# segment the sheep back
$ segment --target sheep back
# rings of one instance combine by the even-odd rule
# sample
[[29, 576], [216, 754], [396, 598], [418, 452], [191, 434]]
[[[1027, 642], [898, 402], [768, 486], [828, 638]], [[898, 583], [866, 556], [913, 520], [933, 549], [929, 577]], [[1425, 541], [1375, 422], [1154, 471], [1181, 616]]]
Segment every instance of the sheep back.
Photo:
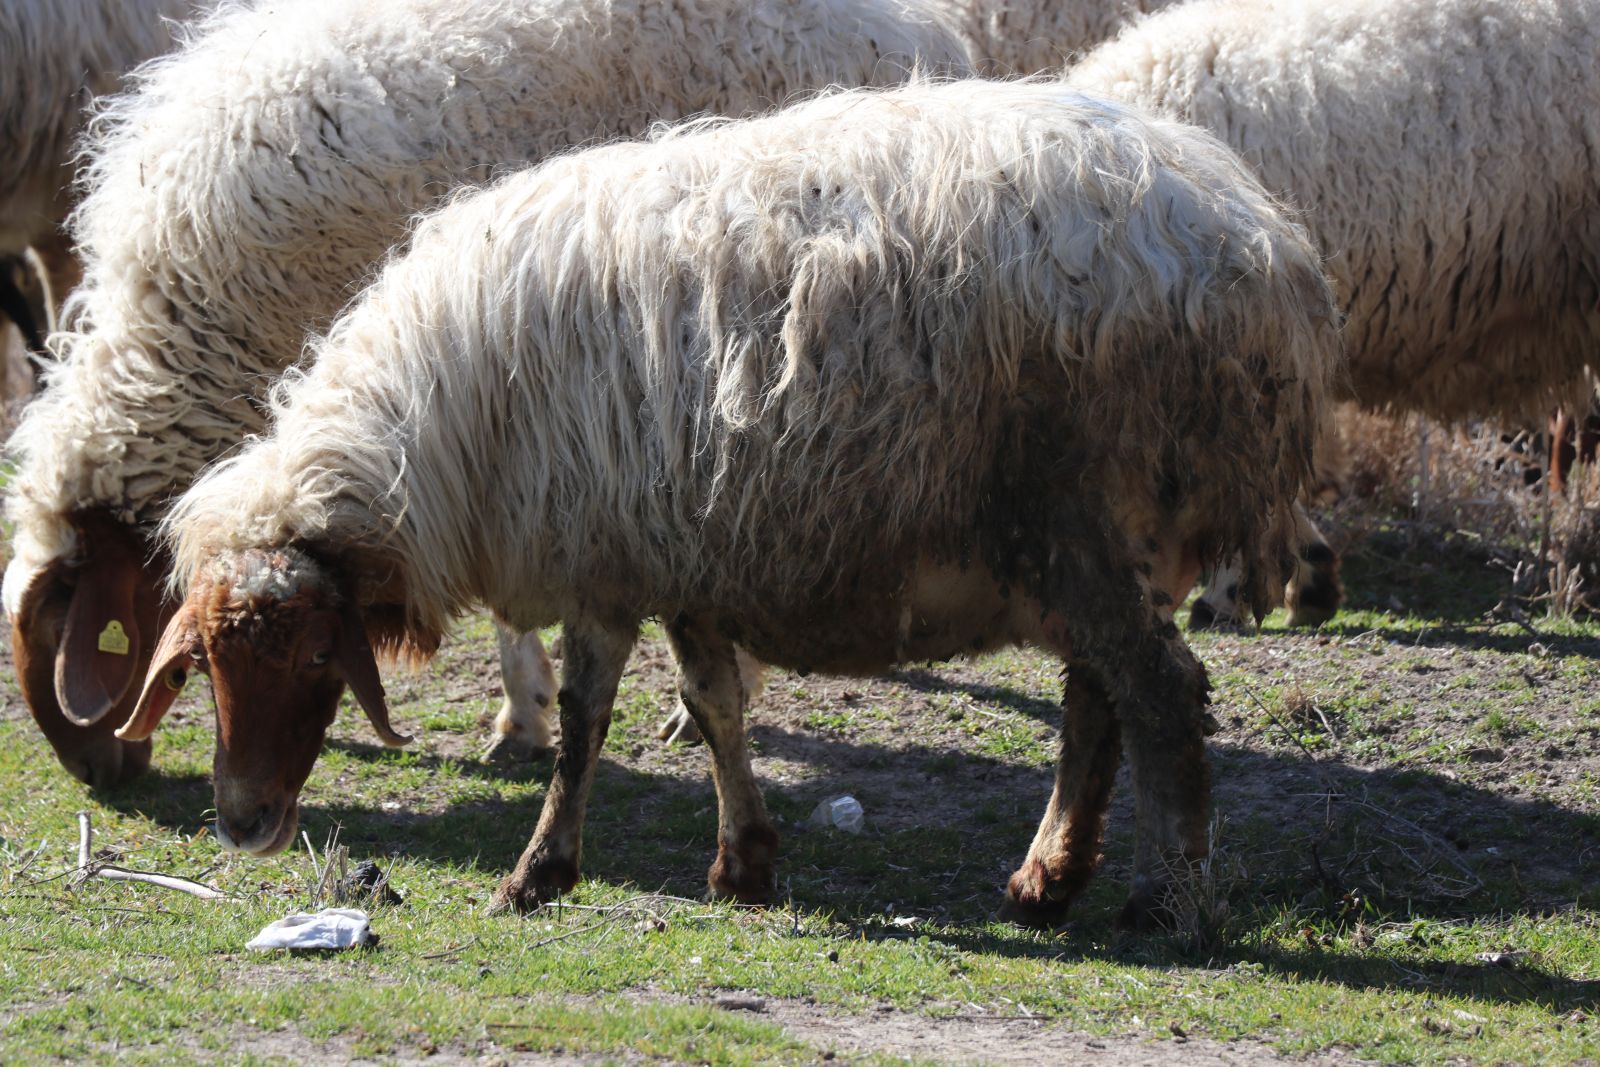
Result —
[[537, 606], [554, 616], [607, 601], [648, 615], [707, 605], [760, 604], [772, 618], [902, 585], [916, 560], [984, 558], [1003, 575], [1010, 528], [1064, 502], [1081, 501], [1093, 523], [1188, 541], [1210, 554], [1239, 551], [1275, 576], [1338, 352], [1331, 296], [1307, 240], [1220, 145], [1203, 133], [1045, 84], [968, 82], [832, 95], [772, 117], [572, 154], [459, 200], [431, 217], [279, 392], [274, 433], [208, 473], [171, 516], [180, 582], [219, 551], [298, 542], [350, 561], [371, 596], [401, 574], [417, 632], [438, 632], [454, 609], [479, 598], [513, 619]]
[[62, 220], [67, 213], [73, 172], [73, 144], [92, 98], [116, 89], [123, 75], [139, 63], [168, 49], [172, 43], [176, 20], [194, 13], [198, 0], [9, 0], [0, 6], [0, 170], [0, 252], [19, 253]]
[[1368, 405], [1421, 411], [1439, 418], [1528, 415], [1589, 392], [1584, 370], [1600, 366], [1600, 193], [1593, 162], [1600, 145], [1600, 2], [1590, 0], [1328, 0], [1310, 5], [1271, 0], [1198, 0], [1152, 17], [1092, 53], [1067, 75], [1072, 87], [1129, 101], [1207, 127], [1235, 148], [1269, 188], [1303, 210], [1348, 315], [1347, 342], [1354, 395]]
[[569, 147], [643, 131], [656, 119], [763, 110], [821, 85], [897, 82], [917, 60], [933, 68], [965, 69], [968, 52], [953, 28], [916, 0], [391, 0], [385, 5], [281, 0], [255, 8], [230, 4], [204, 23], [185, 48], [142, 69], [136, 90], [111, 100], [91, 128], [87, 196], [73, 221], [86, 258], [86, 281], [60, 344], [65, 358], [9, 443], [20, 473], [9, 489], [8, 512], [16, 527], [16, 586], [73, 542], [65, 517], [83, 508], [105, 508], [128, 523], [149, 523], [202, 466], [263, 426], [263, 397], [277, 376], [300, 356], [307, 331], [323, 328], [394, 245], [402, 244], [411, 217], [463, 182], [482, 182]]
[[942, 0], [954, 20], [962, 27], [981, 70], [988, 75], [1032, 74], [1057, 68], [1115, 34], [1144, 13], [1157, 10], [1177, 0]]

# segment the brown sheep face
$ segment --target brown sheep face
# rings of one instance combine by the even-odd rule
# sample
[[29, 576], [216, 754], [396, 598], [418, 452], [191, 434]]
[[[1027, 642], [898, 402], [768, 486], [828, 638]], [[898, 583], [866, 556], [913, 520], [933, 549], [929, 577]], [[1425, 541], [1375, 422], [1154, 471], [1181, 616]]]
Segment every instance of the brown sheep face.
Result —
[[298, 828], [298, 796], [315, 762], [345, 686], [349, 684], [386, 744], [403, 744], [410, 740], [391, 730], [374, 659], [360, 616], [322, 567], [293, 551], [250, 552], [227, 558], [195, 584], [156, 648], [137, 708], [118, 737], [136, 739], [149, 737], [193, 670], [211, 677], [217, 725], [214, 779], [218, 839], [225, 848], [255, 856], [271, 856], [291, 844]]
[[11, 621], [13, 654], [18, 681], [30, 711], [64, 768], [96, 788], [118, 785], [140, 774], [150, 765], [151, 743], [119, 740], [113, 732], [132, 712], [139, 693], [138, 681], [147, 672], [152, 642], [172, 610], [160, 592], [161, 570], [138, 531], [103, 514], [88, 513], [75, 517], [79, 548], [72, 560], [58, 560], [33, 576]]

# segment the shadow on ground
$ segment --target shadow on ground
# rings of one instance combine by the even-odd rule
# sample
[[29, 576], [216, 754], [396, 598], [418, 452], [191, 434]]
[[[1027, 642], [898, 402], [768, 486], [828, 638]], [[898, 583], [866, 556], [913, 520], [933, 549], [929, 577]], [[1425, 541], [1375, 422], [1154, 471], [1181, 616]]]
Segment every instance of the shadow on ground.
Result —
[[[806, 760], [815, 774], [798, 783], [768, 783], [768, 800], [785, 837], [779, 892], [802, 913], [824, 913], [868, 937], [905, 936], [884, 921], [885, 908], [931, 920], [932, 938], [975, 952], [1017, 957], [1116, 958], [1147, 964], [1250, 964], [1285, 976], [1377, 988], [1426, 988], [1510, 1002], [1536, 1000], [1568, 1010], [1600, 1005], [1600, 987], [1533, 968], [1435, 962], [1425, 948], [1397, 947], [1380, 957], [1315, 947], [1294, 953], [1238, 940], [1206, 957], [1170, 936], [1116, 936], [1110, 926], [1127, 881], [1132, 829], [1125, 781], [1120, 784], [1104, 868], [1065, 932], [1046, 938], [990, 922], [1007, 872], [1019, 862], [1050, 790], [1051, 772], [969, 754], [952, 762], [948, 752], [914, 745], [894, 748], [757, 723], [751, 735], [764, 760]], [[1223, 743], [1213, 746], [1217, 809], [1222, 818], [1214, 891], [1255, 929], [1280, 910], [1296, 922], [1339, 923], [1353, 896], [1366, 901], [1372, 919], [1453, 920], [1546, 913], [1569, 905], [1595, 906], [1600, 844], [1596, 819], [1536, 798], [1508, 798], [1422, 770], [1361, 768]], [[585, 874], [593, 878], [688, 896], [700, 894], [714, 847], [716, 815], [709, 777], [649, 772], [619, 762], [608, 752], [596, 781], [586, 836]], [[508, 871], [536, 822], [543, 791], [527, 790], [514, 799], [473, 800], [426, 815], [308, 792], [302, 818], [314, 836], [337, 824], [354, 855], [399, 854], [446, 864]], [[207, 779], [156, 772], [102, 797], [107, 804], [192, 833], [212, 803]], [[857, 794], [869, 813], [869, 831], [858, 838], [801, 826], [816, 798], [841, 792]], [[493, 779], [506, 771], [460, 760], [411, 755], [425, 767]], [[878, 793], [881, 774], [911, 781], [927, 802], [905, 811], [905, 798]], [[337, 740], [344, 752], [375, 764], [398, 757], [380, 746]], [[510, 770], [510, 779], [544, 781], [551, 765], [547, 761]]]

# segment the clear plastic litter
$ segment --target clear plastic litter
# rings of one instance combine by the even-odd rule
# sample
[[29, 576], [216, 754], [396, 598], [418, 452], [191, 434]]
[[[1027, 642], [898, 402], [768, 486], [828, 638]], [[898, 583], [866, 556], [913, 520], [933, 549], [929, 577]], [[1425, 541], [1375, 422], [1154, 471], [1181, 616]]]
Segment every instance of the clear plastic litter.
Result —
[[861, 834], [864, 823], [864, 809], [857, 799], [849, 795], [843, 795], [826, 799], [819, 803], [810, 816], [809, 822], [811, 826], [826, 829], [837, 829], [852, 834]]
[[367, 913], [359, 909], [341, 908], [324, 908], [314, 914], [296, 913], [270, 923], [246, 945], [247, 950], [268, 951], [284, 949], [334, 951], [365, 945], [373, 941]]

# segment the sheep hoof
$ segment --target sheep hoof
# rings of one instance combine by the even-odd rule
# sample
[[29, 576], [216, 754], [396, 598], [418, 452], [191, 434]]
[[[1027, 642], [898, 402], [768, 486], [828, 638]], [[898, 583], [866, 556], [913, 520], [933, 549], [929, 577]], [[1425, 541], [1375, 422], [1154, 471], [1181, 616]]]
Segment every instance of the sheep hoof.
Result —
[[657, 738], [667, 743], [682, 742], [686, 744], [698, 744], [702, 738], [697, 726], [685, 708], [680, 705], [674, 712], [665, 719], [657, 731]]
[[775, 864], [778, 848], [778, 835], [769, 825], [753, 825], [745, 828], [739, 833], [733, 846], [719, 840], [719, 853], [708, 873], [708, 898], [731, 901], [747, 905], [764, 905], [772, 899], [776, 889]]
[[1133, 892], [1115, 920], [1119, 929], [1142, 933], [1166, 929], [1171, 926], [1174, 913], [1164, 902], [1164, 894], [1151, 890]]
[[489, 909], [491, 913], [510, 911], [520, 914], [528, 914], [570, 892], [578, 880], [578, 869], [574, 862], [565, 858], [551, 858], [531, 862], [525, 857], [495, 891]]
[[1046, 864], [1031, 855], [1008, 881], [1005, 897], [998, 911], [998, 919], [1020, 926], [1049, 929], [1057, 927], [1065, 922], [1071, 904], [1092, 874], [1093, 866], [1067, 865], [1065, 870], [1052, 877]]
[[1049, 899], [1029, 900], [1016, 897], [1008, 890], [997, 912], [997, 917], [1000, 921], [1027, 928], [1044, 929], [1054, 929], [1064, 924], [1070, 909], [1070, 902], [1065, 900], [1058, 901]]
[[498, 734], [492, 737], [484, 749], [480, 758], [482, 762], [500, 766], [535, 762], [551, 756], [555, 749], [549, 745], [541, 745], [528, 738], [512, 734]]
[[1297, 606], [1291, 610], [1287, 622], [1290, 627], [1317, 627], [1333, 619], [1337, 613], [1337, 607], [1321, 608], [1313, 608], [1301, 606]]

